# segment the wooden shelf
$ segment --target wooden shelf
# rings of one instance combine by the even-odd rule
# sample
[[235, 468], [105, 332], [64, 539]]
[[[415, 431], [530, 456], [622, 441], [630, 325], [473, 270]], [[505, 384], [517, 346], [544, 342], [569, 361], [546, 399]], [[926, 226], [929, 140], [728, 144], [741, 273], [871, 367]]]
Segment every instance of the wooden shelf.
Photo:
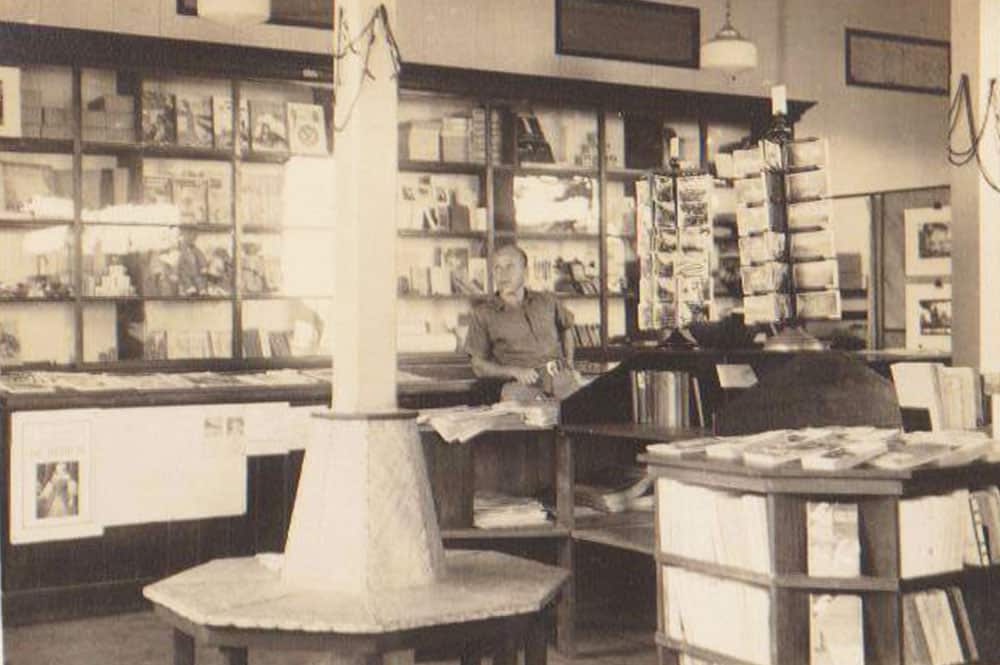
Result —
[[242, 152], [238, 161], [245, 163], [277, 164], [282, 165], [294, 158], [307, 159], [323, 160], [332, 158], [332, 154], [305, 154], [285, 152], [252, 152]]
[[72, 226], [75, 221], [71, 218], [67, 219], [47, 218], [24, 218], [20, 219], [12, 218], [0, 218], [0, 229], [32, 229], [49, 228], [55, 226]]
[[298, 232], [311, 232], [332, 233], [336, 230], [331, 225], [313, 224], [277, 225], [247, 224], [241, 227], [244, 233], [279, 234], [287, 231]]
[[786, 588], [820, 592], [842, 593], [847, 592], [863, 593], [880, 592], [897, 592], [900, 588], [900, 582], [897, 578], [864, 576], [840, 577], [826, 577], [810, 576], [802, 572], [801, 574], [786, 574], [776, 576], [774, 580], [775, 586]]
[[508, 173], [517, 176], [535, 176], [576, 177], [580, 176], [592, 178], [597, 178], [599, 174], [597, 167], [586, 168], [567, 165], [555, 165], [537, 164], [534, 163], [515, 166], [509, 165], [496, 165], [495, 170], [499, 172]]
[[324, 294], [279, 294], [275, 293], [263, 294], [250, 294], [244, 293], [240, 296], [243, 301], [270, 301], [293, 300], [331, 300], [335, 297], [332, 293]]
[[640, 169], [609, 167], [606, 172], [609, 179], [616, 180], [636, 180], [642, 177], [648, 173], [648, 171]]
[[196, 303], [229, 302], [233, 300], [234, 295], [204, 296], [154, 296], [122, 295], [120, 296], [85, 296], [81, 298], [82, 302], [87, 303], [95, 303], [136, 302], [161, 302], [184, 303]]
[[460, 239], [485, 240], [487, 235], [485, 231], [431, 231], [408, 229], [399, 229], [397, 233], [400, 238], [423, 239], [433, 240], [442, 239]]
[[96, 228], [100, 227], [119, 228], [176, 228], [185, 229], [200, 233], [232, 233], [234, 228], [230, 225], [214, 224], [166, 223], [129, 222], [121, 221], [96, 221], [84, 220], [81, 225], [85, 228]]
[[575, 520], [575, 525], [570, 534], [574, 540], [599, 544], [652, 556], [655, 551], [655, 538], [654, 513], [650, 511], [629, 511], [625, 512], [583, 517]]
[[700, 560], [673, 554], [658, 552], [655, 557], [659, 564], [673, 566], [714, 577], [737, 581], [762, 587], [771, 587], [771, 578], [770, 574]]
[[[181, 159], [199, 160], [222, 161], [230, 162], [234, 160], [233, 153], [229, 150], [173, 145], [149, 145], [143, 144], [130, 146], [123, 145], [118, 148], [123, 153], [130, 152], [148, 158]], [[109, 144], [104, 143], [95, 145], [110, 149], [117, 144]]]
[[74, 143], [72, 139], [19, 138], [0, 138], [0, 152], [38, 153], [53, 154], [69, 154], [73, 152]]
[[476, 528], [452, 529], [443, 529], [441, 533], [442, 539], [447, 540], [509, 539], [530, 539], [563, 538], [569, 536], [570, 532], [566, 527], [554, 525], [545, 525], [484, 529]]
[[418, 301], [422, 300], [431, 301], [466, 301], [486, 298], [487, 294], [420, 294], [408, 293], [398, 295], [399, 299], [404, 300], [409, 300]]
[[589, 232], [546, 232], [510, 230], [498, 230], [495, 235], [499, 238], [515, 238], [519, 240], [544, 240], [567, 241], [596, 241], [600, 240], [600, 234]]
[[657, 633], [655, 637], [656, 644], [661, 647], [685, 653], [693, 657], [720, 665], [760, 665], [751, 662], [733, 658], [729, 656], [707, 649], [688, 644], [659, 633]]
[[564, 433], [571, 436], [586, 436], [647, 442], [668, 442], [695, 438], [710, 435], [710, 431], [699, 428], [666, 428], [654, 425], [627, 423], [595, 423], [591, 424], [568, 424], [560, 425], [559, 429]]
[[50, 304], [71, 303], [75, 302], [75, 297], [50, 298], [42, 297], [8, 297], [0, 296], [0, 305], [7, 304]]
[[399, 172], [410, 172], [442, 174], [483, 175], [486, 171], [486, 164], [467, 162], [452, 162], [436, 161], [414, 160], [399, 160]]

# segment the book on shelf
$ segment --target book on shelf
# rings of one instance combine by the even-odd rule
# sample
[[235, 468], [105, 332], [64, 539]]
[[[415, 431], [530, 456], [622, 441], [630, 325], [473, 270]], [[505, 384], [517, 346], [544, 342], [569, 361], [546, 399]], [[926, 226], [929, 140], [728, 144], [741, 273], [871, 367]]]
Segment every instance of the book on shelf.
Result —
[[[212, 96], [212, 112], [214, 148], [219, 149], [231, 149], [233, 145], [233, 106], [232, 97], [227, 96]], [[241, 151], [249, 150], [249, 132], [250, 126], [248, 100], [241, 99], [238, 122], [240, 129], [240, 145]]]
[[275, 100], [251, 99], [249, 103], [251, 128], [251, 149], [257, 152], [278, 153], [287, 153], [289, 149], [288, 132], [285, 104]]
[[322, 105], [288, 102], [287, 106], [289, 145], [291, 152], [299, 154], [324, 155], [328, 154], [325, 115]]
[[632, 370], [630, 376], [633, 416], [633, 422], [640, 424], [652, 424], [660, 427], [679, 428], [687, 427], [690, 423], [691, 379], [690, 375], [684, 372], [649, 370]]
[[473, 498], [473, 522], [475, 527], [482, 529], [527, 527], [549, 525], [551, 521], [549, 514], [541, 502], [531, 497], [521, 497], [498, 493], [476, 492]]
[[810, 654], [809, 665], [865, 665], [865, 652], [862, 597], [846, 594], [809, 594], [810, 614], [809, 634]]
[[178, 145], [199, 148], [212, 148], [214, 143], [213, 128], [213, 116], [212, 99], [208, 97], [196, 97], [184, 95], [176, 95], [176, 129]]
[[157, 145], [177, 144], [176, 110], [176, 100], [175, 95], [153, 88], [147, 88], [143, 91], [142, 100], [141, 127], [143, 143]]
[[54, 392], [56, 389], [43, 373], [15, 370], [0, 370], [0, 391], [12, 394], [33, 394]]
[[899, 502], [900, 577], [909, 578], [959, 571], [963, 568], [966, 557], [966, 538], [970, 536], [970, 496], [968, 490], [963, 489], [947, 494], [926, 496], [904, 499]]
[[[932, 589], [904, 595], [903, 604], [904, 642], [904, 658], [906, 663], [916, 663], [925, 662], [934, 665], [958, 665], [965, 662], [962, 643], [947, 594], [943, 589]], [[914, 641], [912, 653], [905, 637], [910, 634]], [[909, 631], [905, 625], [910, 624]]]
[[858, 505], [853, 503], [820, 501], [811, 501], [806, 503], [807, 551], [807, 571], [810, 576], [827, 577], [854, 577], [861, 575], [860, 564], [861, 551], [858, 527], [859, 523]]

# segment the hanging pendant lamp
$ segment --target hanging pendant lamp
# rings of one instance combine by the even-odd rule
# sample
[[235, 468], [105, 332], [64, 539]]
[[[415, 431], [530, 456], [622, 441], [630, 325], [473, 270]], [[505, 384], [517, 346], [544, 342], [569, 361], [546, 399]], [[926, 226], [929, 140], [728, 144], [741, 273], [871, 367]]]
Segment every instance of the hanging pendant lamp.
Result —
[[214, 22], [236, 27], [247, 26], [265, 23], [270, 19], [270, 0], [198, 0], [197, 5], [198, 16]]
[[744, 38], [733, 26], [731, 20], [731, 1], [727, 0], [725, 21], [723, 26], [712, 39], [702, 45], [700, 51], [700, 68], [725, 70], [733, 73], [749, 69], [756, 68], [758, 62], [757, 49], [754, 43]]

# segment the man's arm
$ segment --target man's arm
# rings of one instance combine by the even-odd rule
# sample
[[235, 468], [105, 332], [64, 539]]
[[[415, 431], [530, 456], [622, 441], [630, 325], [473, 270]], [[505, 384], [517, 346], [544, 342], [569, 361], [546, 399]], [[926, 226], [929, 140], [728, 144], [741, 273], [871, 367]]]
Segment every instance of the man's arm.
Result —
[[561, 338], [564, 358], [567, 364], [570, 369], [574, 369], [575, 341], [572, 327], [561, 331]]
[[483, 378], [490, 378], [513, 379], [522, 384], [532, 384], [538, 380], [538, 374], [536, 370], [532, 368], [524, 368], [504, 365], [481, 358], [475, 356], [471, 356], [471, 363], [474, 374], [478, 377]]

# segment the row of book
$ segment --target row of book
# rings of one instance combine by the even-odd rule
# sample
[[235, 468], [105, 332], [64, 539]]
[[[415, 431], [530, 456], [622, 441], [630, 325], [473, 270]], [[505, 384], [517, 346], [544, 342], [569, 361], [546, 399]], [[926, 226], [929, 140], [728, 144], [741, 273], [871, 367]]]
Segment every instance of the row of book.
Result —
[[894, 430], [860, 426], [843, 427], [806, 428], [798, 430], [774, 430], [751, 435], [723, 437], [709, 437], [652, 445], [647, 448], [648, 452], [672, 458], [705, 458], [765, 469], [793, 466], [815, 471], [835, 471], [865, 465], [885, 471], [906, 471], [924, 466], [960, 466], [984, 459], [991, 459], [995, 454], [993, 442], [985, 433], [965, 431], [914, 432], [904, 433]]
[[690, 375], [684, 372], [651, 370], [634, 370], [629, 372], [633, 422], [640, 424], [649, 424], [669, 428], [682, 428], [690, 425], [691, 396], [692, 379]]
[[232, 347], [230, 333], [226, 330], [151, 330], [146, 335], [143, 347], [143, 359], [148, 360], [161, 360], [187, 358], [228, 358], [232, 356]]
[[15, 394], [82, 392], [171, 390], [199, 388], [255, 386], [294, 386], [330, 383], [330, 370], [303, 370], [283, 369], [252, 373], [194, 372], [174, 373], [111, 374], [107, 373], [81, 372], [3, 371], [0, 375], [0, 392]]
[[672, 566], [664, 566], [662, 578], [665, 615], [663, 621], [668, 638], [718, 653], [741, 662], [768, 665], [772, 664], [769, 620], [772, 612], [771, 602], [768, 589], [699, 573]]
[[489, 140], [487, 136], [486, 110], [480, 106], [471, 110], [468, 115], [454, 114], [439, 119], [403, 122], [399, 126], [399, 156], [401, 160], [458, 162], [485, 164], [488, 140], [493, 162], [498, 163], [501, 157], [502, 143], [502, 129], [499, 111], [493, 110], [490, 115]]
[[289, 357], [293, 356], [294, 333], [290, 330], [263, 330], [256, 328], [252, 328], [243, 331], [243, 355], [248, 358]]
[[[163, 87], [147, 86], [142, 94], [142, 142], [153, 145], [175, 145], [199, 148], [229, 149], [233, 147], [234, 135], [234, 118], [232, 96], [203, 96], [171, 92]], [[317, 104], [290, 102], [272, 99], [241, 100], [238, 121], [241, 148], [248, 148], [256, 152], [310, 154], [328, 155], [326, 119], [323, 107]]]
[[572, 329], [575, 345], [579, 347], [599, 347], [601, 343], [600, 334], [600, 324], [575, 324]]
[[399, 177], [399, 196], [397, 202], [397, 224], [399, 229], [444, 232], [486, 231], [486, 208], [480, 205], [479, 183], [475, 176], [441, 175], [401, 173]]
[[977, 642], [962, 590], [956, 586], [904, 594], [902, 603], [903, 617], [903, 662], [907, 665], [956, 665], [979, 661]]

